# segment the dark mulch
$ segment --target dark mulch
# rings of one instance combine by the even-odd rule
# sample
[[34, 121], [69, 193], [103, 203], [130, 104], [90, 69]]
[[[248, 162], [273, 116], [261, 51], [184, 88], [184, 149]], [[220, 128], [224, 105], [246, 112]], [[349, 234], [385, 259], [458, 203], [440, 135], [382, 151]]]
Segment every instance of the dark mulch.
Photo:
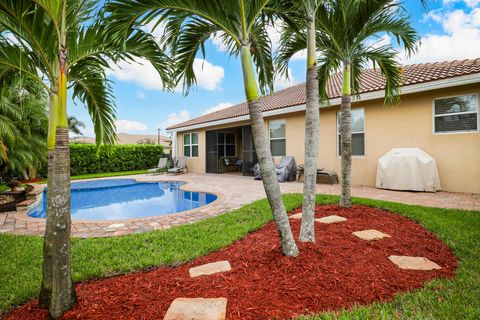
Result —
[[[316, 218], [336, 214], [348, 218], [347, 222], [328, 224], [316, 223], [317, 244], [298, 244], [302, 254], [296, 258], [288, 258], [281, 255], [275, 225], [271, 222], [228, 247], [175, 268], [163, 267], [148, 271], [81, 283], [76, 287], [80, 302], [76, 308], [66, 314], [65, 319], [162, 319], [171, 302], [178, 297], [224, 297], [228, 298], [227, 319], [256, 319], [289, 318], [304, 314], [310, 314], [381, 301], [391, 300], [395, 294], [421, 287], [423, 283], [437, 277], [453, 277], [457, 264], [456, 259], [448, 247], [421, 226], [403, 216], [382, 210], [357, 205], [347, 211], [335, 205], [317, 207]], [[388, 260], [389, 255], [423, 256], [442, 266], [442, 270], [428, 271], [401, 270]], [[221, 260], [229, 260], [232, 266], [231, 272], [190, 279], [188, 272], [189, 267]], [[45, 313], [37, 308], [37, 301], [32, 301], [9, 314], [5, 319], [45, 319]], [[371, 242], [352, 237], [352, 232], [367, 229], [377, 229], [393, 237]], [[300, 220], [291, 221], [293, 233], [297, 238], [300, 228]]]

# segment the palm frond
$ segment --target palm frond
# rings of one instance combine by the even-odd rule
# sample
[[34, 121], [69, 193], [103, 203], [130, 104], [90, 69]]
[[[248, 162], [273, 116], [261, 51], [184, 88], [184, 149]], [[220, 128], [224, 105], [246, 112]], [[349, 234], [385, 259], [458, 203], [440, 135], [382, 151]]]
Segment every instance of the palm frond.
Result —
[[265, 26], [261, 21], [257, 21], [257, 23], [253, 25], [250, 31], [250, 45], [252, 57], [257, 70], [259, 86], [262, 93], [263, 94], [273, 91], [273, 80], [275, 71], [273, 63], [271, 48], [271, 41]]
[[48, 76], [53, 77], [54, 73], [52, 63], [56, 57], [56, 49], [58, 49], [56, 28], [53, 22], [49, 18], [45, 11], [37, 4], [33, 1], [23, 0], [6, 0], [0, 2], [0, 25], [12, 35], [16, 40], [15, 46], [22, 48], [22, 51], [29, 52], [30, 56], [35, 59], [36, 67]]
[[[320, 7], [317, 13], [316, 20], [318, 24], [317, 41], [318, 48], [323, 57], [319, 66], [320, 82], [324, 76], [331, 76], [334, 72], [338, 72], [340, 67], [345, 64], [349, 64], [351, 69], [353, 94], [359, 94], [362, 73], [371, 63], [375, 67], [379, 67], [380, 71], [386, 82], [385, 93], [385, 103], [397, 103], [399, 98], [399, 91], [402, 81], [402, 76], [396, 60], [397, 51], [390, 45], [381, 46], [376, 43], [372, 44], [372, 40], [386, 34], [393, 35], [408, 54], [414, 52], [419, 39], [418, 35], [412, 27], [410, 17], [398, 2], [394, 0], [371, 0], [367, 1], [347, 0], [325, 0], [325, 5]], [[322, 87], [327, 83], [321, 83]]]
[[77, 99], [85, 105], [93, 122], [97, 145], [103, 144], [112, 145], [116, 143], [115, 112], [116, 108], [110, 82], [106, 79], [103, 68], [93, 66], [87, 67], [84, 65], [78, 65], [70, 69], [71, 86], [73, 91], [72, 94], [73, 99]]
[[278, 74], [288, 77], [288, 69], [289, 63], [293, 56], [297, 53], [305, 49], [307, 45], [306, 36], [306, 25], [304, 22], [304, 27], [298, 26], [303, 21], [300, 19], [298, 19], [298, 24], [294, 26], [290, 24], [284, 24], [282, 28], [280, 40], [280, 44], [275, 57], [276, 68]]

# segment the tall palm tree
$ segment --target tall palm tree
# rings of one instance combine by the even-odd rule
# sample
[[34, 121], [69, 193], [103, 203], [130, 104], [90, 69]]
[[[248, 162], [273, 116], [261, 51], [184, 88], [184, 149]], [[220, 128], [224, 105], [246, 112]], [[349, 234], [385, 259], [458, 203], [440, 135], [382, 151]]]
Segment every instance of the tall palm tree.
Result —
[[[276, 59], [279, 72], [288, 77], [288, 64], [293, 55], [298, 52], [305, 49], [307, 50], [306, 69], [306, 104], [305, 127], [304, 166], [304, 184], [303, 195], [301, 228], [299, 238], [300, 241], [309, 242], [315, 242], [314, 213], [315, 207], [317, 167], [319, 125], [320, 123], [318, 77], [317, 69], [316, 44], [316, 12], [319, 6], [323, 4], [323, 0], [280, 0], [278, 4], [279, 8], [276, 10], [281, 12], [281, 16], [285, 17], [281, 37], [279, 50]], [[296, 41], [299, 37], [301, 39], [300, 43]]]
[[[204, 54], [205, 50], [205, 42], [209, 40], [212, 35], [217, 35], [225, 44], [231, 54], [240, 57], [243, 74], [244, 89], [248, 105], [255, 146], [260, 165], [263, 183], [280, 237], [283, 253], [288, 256], [295, 256], [299, 253], [292, 235], [287, 215], [281, 196], [279, 185], [276, 179], [274, 163], [267, 139], [263, 116], [260, 103], [260, 91], [264, 92], [272, 90], [273, 74], [273, 63], [271, 57], [271, 43], [266, 30], [267, 19], [264, 10], [270, 0], [235, 0], [223, 1], [201, 0], [112, 0], [108, 9], [112, 14], [112, 18], [118, 21], [119, 31], [128, 26], [123, 21], [135, 22], [143, 24], [157, 20], [156, 24], [165, 23], [165, 34], [163, 38], [170, 47], [177, 63], [177, 78], [183, 78], [184, 87], [188, 88], [195, 83], [195, 75], [193, 69], [194, 60], [199, 51]], [[255, 76], [255, 64], [258, 77], [259, 86]]]
[[385, 34], [392, 36], [405, 51], [409, 55], [415, 52], [419, 37], [400, 2], [393, 0], [325, 0], [325, 5], [320, 7], [317, 11], [317, 44], [320, 52], [319, 65], [319, 85], [322, 97], [327, 100], [326, 86], [329, 79], [333, 73], [341, 70], [342, 74], [341, 121], [340, 127], [341, 139], [341, 189], [340, 206], [349, 208], [352, 204], [351, 197], [351, 156], [352, 134], [351, 105], [352, 95], [359, 92], [362, 71], [371, 63], [374, 67], [379, 69], [386, 82], [384, 104], [390, 104], [399, 102], [399, 90], [402, 83], [402, 71], [396, 60], [397, 52], [391, 44], [383, 44], [378, 40]]
[[93, 121], [97, 142], [113, 144], [115, 140], [114, 112], [115, 108], [109, 82], [106, 78], [104, 70], [112, 63], [122, 59], [132, 59], [136, 56], [148, 59], [159, 72], [166, 84], [169, 79], [168, 72], [169, 62], [152, 37], [141, 30], [133, 27], [125, 29], [124, 37], [120, 38], [112, 35], [106, 27], [102, 12], [99, 8], [100, 1], [68, 0], [0, 0], [0, 80], [19, 74], [34, 80], [41, 84], [49, 96], [48, 157], [48, 180], [46, 229], [44, 240], [44, 251], [43, 278], [39, 299], [41, 307], [48, 308], [51, 317], [58, 318], [75, 304], [76, 298], [71, 276], [70, 255], [70, 166], [67, 115], [67, 90], [71, 88], [72, 96], [85, 104]]

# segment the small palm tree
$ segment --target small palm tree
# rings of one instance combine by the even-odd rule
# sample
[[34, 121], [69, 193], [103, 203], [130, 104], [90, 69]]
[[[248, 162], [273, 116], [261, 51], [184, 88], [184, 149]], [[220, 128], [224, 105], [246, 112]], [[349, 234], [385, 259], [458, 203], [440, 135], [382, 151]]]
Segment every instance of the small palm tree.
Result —
[[351, 95], [359, 92], [362, 71], [366, 68], [368, 63], [372, 63], [374, 67], [378, 67], [386, 82], [385, 91], [385, 104], [391, 104], [399, 101], [399, 89], [402, 83], [402, 71], [396, 61], [397, 52], [390, 43], [383, 45], [374, 41], [384, 34], [392, 35], [409, 55], [415, 51], [419, 36], [412, 26], [410, 20], [401, 4], [395, 0], [325, 0], [325, 4], [317, 9], [317, 45], [320, 52], [319, 65], [318, 69], [321, 94], [323, 98], [327, 99], [326, 86], [329, 79], [334, 72], [341, 70], [342, 74], [341, 121], [340, 127], [341, 139], [341, 191], [340, 204], [343, 208], [352, 206], [351, 195], [351, 146], [352, 142]]
[[[165, 26], [164, 42], [169, 45], [177, 65], [177, 79], [182, 79], [186, 90], [195, 83], [195, 76], [193, 68], [194, 59], [199, 52], [205, 53], [205, 42], [215, 35], [221, 38], [232, 56], [240, 56], [242, 68], [245, 93], [248, 105], [254, 141], [259, 162], [264, 186], [280, 236], [283, 253], [288, 256], [295, 256], [299, 253], [292, 235], [287, 215], [281, 196], [279, 185], [276, 179], [274, 163], [268, 141], [259, 99], [260, 95], [259, 86], [262, 93], [272, 90], [273, 76], [273, 64], [271, 56], [271, 42], [267, 34], [266, 26], [269, 21], [265, 9], [270, 0], [233, 0], [223, 1], [201, 0], [111, 0], [108, 10], [112, 13], [111, 18], [116, 20], [120, 34], [122, 29], [129, 26], [125, 21], [132, 23], [136, 22], [143, 24], [157, 20], [157, 25], [164, 22]], [[258, 84], [256, 79], [254, 64], [258, 75]]]
[[288, 77], [288, 64], [293, 55], [305, 49], [307, 50], [306, 71], [306, 104], [305, 127], [304, 166], [304, 181], [301, 228], [299, 238], [300, 241], [309, 242], [315, 242], [315, 235], [314, 220], [316, 188], [318, 145], [319, 125], [320, 118], [319, 107], [319, 97], [316, 48], [316, 13], [318, 8], [323, 4], [323, 0], [278, 0], [276, 12], [277, 11], [284, 22], [280, 41], [280, 45], [276, 59], [279, 72]]
[[48, 120], [46, 112], [46, 104], [48, 98], [42, 88], [36, 83], [32, 81], [21, 79], [15, 79], [7, 82], [0, 92], [0, 146], [5, 146], [5, 155], [0, 157], [0, 174], [5, 175], [17, 176], [24, 174], [28, 179], [27, 171], [32, 175], [46, 163], [46, 146], [47, 126]]
[[77, 118], [73, 116], [69, 116], [67, 119], [68, 127], [70, 132], [75, 134], [78, 135], [83, 135], [81, 129], [83, 129], [85, 128], [85, 124], [81, 121], [77, 119]]
[[85, 104], [92, 119], [98, 144], [103, 143], [113, 144], [116, 138], [114, 120], [115, 107], [109, 82], [105, 75], [105, 69], [109, 67], [109, 63], [141, 57], [150, 61], [159, 72], [164, 82], [168, 84], [170, 77], [168, 72], [170, 63], [151, 36], [136, 28], [126, 28], [123, 37], [114, 36], [107, 27], [102, 10], [99, 10], [100, 0], [0, 0], [0, 81], [10, 77], [19, 75], [37, 81], [49, 95], [48, 158], [48, 197], [44, 252], [43, 277], [39, 300], [40, 306], [49, 309], [49, 313], [52, 318], [58, 318], [75, 304], [76, 298], [73, 283], [71, 279], [70, 254], [70, 168], [67, 113], [67, 90], [71, 89], [73, 98]]

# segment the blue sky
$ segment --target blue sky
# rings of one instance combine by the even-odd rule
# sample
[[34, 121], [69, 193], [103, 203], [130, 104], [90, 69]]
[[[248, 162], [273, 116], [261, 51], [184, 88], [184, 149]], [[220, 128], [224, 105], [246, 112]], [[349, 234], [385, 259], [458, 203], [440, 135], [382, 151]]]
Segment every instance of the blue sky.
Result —
[[[205, 59], [199, 55], [196, 64], [198, 86], [192, 89], [188, 96], [183, 96], [181, 90], [174, 93], [163, 92], [158, 76], [148, 63], [124, 64], [109, 71], [108, 76], [114, 83], [113, 87], [117, 106], [117, 132], [136, 134], [156, 134], [158, 127], [164, 135], [167, 126], [198, 116], [204, 113], [244, 101], [242, 76], [239, 61], [225, 53], [216, 41], [209, 42]], [[403, 2], [407, 10], [412, 16], [413, 25], [422, 37], [419, 53], [407, 60], [401, 53], [398, 59], [403, 63], [414, 63], [439, 61], [480, 57], [480, 0], [430, 0], [427, 9], [422, 8], [419, 0], [407, 0]], [[293, 84], [303, 82], [305, 78], [305, 59], [300, 55], [290, 63], [291, 74], [290, 82], [283, 78], [276, 79], [275, 86], [277, 90]], [[75, 116], [86, 124], [84, 135], [93, 136], [92, 125], [84, 105], [69, 103], [69, 115]], [[278, 40], [278, 32], [271, 28], [270, 33], [273, 43]], [[382, 43], [394, 43], [389, 37], [383, 36]], [[156, 29], [154, 34], [162, 31]]]

